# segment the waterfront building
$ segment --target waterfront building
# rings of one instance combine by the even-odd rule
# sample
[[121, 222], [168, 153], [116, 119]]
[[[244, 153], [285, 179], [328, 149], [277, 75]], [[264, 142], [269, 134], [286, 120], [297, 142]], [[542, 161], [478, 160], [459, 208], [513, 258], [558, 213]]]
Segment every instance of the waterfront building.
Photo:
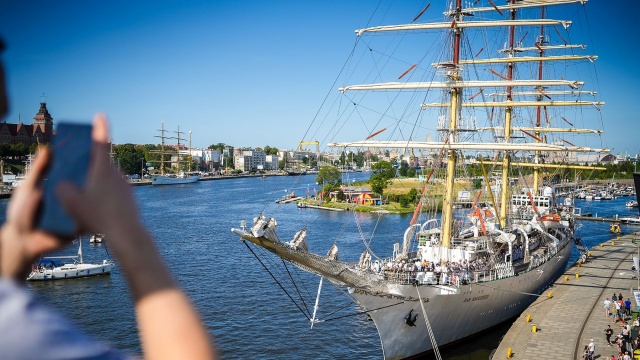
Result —
[[266, 155], [265, 158], [265, 169], [268, 170], [278, 170], [279, 168], [279, 156], [277, 155]]
[[4, 122], [0, 123], [0, 144], [24, 144], [27, 148], [34, 144], [45, 144], [50, 143], [53, 137], [53, 119], [48, 110], [45, 102], [41, 102], [39, 110], [33, 119], [33, 123], [30, 125], [23, 124], [20, 120], [18, 124], [13, 124]]

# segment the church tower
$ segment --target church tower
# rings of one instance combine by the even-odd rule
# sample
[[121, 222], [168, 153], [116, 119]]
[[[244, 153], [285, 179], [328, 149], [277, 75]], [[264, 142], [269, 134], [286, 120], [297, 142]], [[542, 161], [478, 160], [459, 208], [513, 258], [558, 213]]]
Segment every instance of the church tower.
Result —
[[40, 102], [40, 108], [38, 112], [33, 119], [33, 132], [32, 136], [36, 138], [38, 143], [43, 144], [51, 142], [53, 137], [53, 119], [49, 113], [45, 102]]

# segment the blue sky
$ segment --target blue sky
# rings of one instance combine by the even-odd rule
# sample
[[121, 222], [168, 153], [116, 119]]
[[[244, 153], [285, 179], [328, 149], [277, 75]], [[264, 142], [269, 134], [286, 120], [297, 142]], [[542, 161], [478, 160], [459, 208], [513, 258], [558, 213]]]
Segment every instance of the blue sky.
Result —
[[[193, 145], [202, 147], [221, 142], [237, 146], [294, 148], [301, 139], [322, 103], [333, 84], [356, 40], [353, 30], [364, 27], [378, 2], [368, 1], [110, 1], [34, 1], [0, 2], [0, 33], [8, 47], [2, 57], [6, 69], [11, 109], [6, 121], [30, 123], [38, 108], [43, 92], [54, 121], [90, 119], [96, 111], [106, 112], [112, 123], [112, 133], [115, 143], [156, 143], [157, 130], [163, 121], [166, 128], [193, 132]], [[582, 31], [590, 53], [597, 53], [597, 83], [588, 86], [599, 91], [606, 104], [601, 113], [605, 132], [601, 143], [617, 152], [637, 153], [640, 149], [640, 117], [635, 108], [640, 92], [640, 72], [636, 63], [640, 49], [640, 25], [631, 17], [624, 19], [623, 13], [640, 14], [640, 2], [633, 0], [616, 1], [615, 10], [607, 1], [591, 0], [575, 19], [582, 17], [580, 24], [574, 23], [572, 31]], [[426, 1], [404, 1], [391, 8], [388, 18], [412, 19], [425, 5]], [[423, 18], [427, 20], [441, 20], [442, 7], [435, 0]]]

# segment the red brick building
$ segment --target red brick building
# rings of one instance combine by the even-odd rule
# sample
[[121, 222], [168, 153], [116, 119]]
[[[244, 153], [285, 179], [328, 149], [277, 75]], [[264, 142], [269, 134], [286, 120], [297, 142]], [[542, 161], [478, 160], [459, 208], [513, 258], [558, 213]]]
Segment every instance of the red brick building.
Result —
[[33, 119], [33, 124], [27, 125], [22, 123], [12, 124], [4, 122], [0, 123], [0, 144], [19, 144], [21, 143], [29, 147], [33, 144], [42, 144], [51, 143], [53, 136], [53, 120], [46, 107], [46, 103], [41, 102], [39, 111], [38, 112]]

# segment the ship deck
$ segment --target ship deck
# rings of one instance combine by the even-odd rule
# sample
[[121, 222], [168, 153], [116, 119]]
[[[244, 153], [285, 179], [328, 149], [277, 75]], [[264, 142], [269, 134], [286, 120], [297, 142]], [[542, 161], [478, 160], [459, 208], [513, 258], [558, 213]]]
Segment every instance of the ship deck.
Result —
[[[590, 249], [591, 255], [586, 263], [579, 266], [575, 263], [547, 290], [517, 318], [493, 354], [493, 359], [506, 359], [510, 348], [513, 359], [582, 359], [583, 348], [593, 339], [595, 344], [595, 358], [605, 359], [613, 354], [617, 355], [617, 346], [607, 346], [603, 330], [610, 324], [614, 332], [612, 340], [621, 332], [619, 326], [614, 324], [611, 317], [605, 317], [603, 301], [621, 292], [625, 300], [629, 298], [632, 302], [632, 314], [637, 313], [638, 309], [631, 288], [638, 288], [639, 281], [631, 270], [634, 255], [638, 253], [639, 247], [630, 240], [637, 239], [640, 245], [640, 233], [634, 233], [601, 244]], [[531, 321], [527, 322], [527, 316], [531, 316]], [[631, 325], [633, 320], [626, 320]], [[532, 332], [534, 325], [537, 331]], [[547, 297], [551, 291], [552, 297]]]

